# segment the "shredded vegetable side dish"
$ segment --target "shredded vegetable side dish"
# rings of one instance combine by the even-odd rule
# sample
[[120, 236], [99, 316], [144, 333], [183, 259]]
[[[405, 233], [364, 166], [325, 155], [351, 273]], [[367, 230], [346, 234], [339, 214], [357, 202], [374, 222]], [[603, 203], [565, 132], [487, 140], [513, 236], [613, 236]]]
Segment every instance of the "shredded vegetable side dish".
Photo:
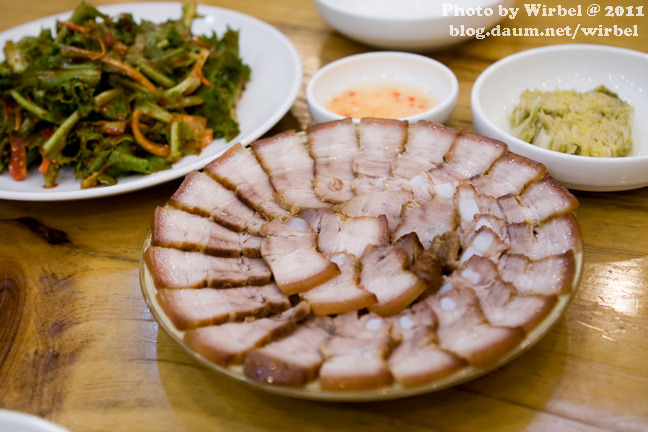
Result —
[[616, 94], [602, 85], [592, 91], [581, 93], [574, 90], [559, 90], [551, 91], [527, 90], [521, 94], [519, 103], [514, 109], [510, 117], [511, 133], [522, 140], [547, 149], [575, 155], [602, 157], [622, 157], [632, 154], [632, 122], [634, 109]]
[[236, 104], [250, 77], [250, 69], [239, 56], [238, 31], [230, 28], [221, 35], [192, 35], [191, 26], [197, 15], [194, 5], [184, 4], [180, 18], [162, 23], [138, 22], [128, 12], [113, 18], [82, 2], [67, 20], [57, 22], [55, 30], [43, 29], [38, 35], [7, 42], [4, 47], [4, 60], [0, 67], [0, 174], [8, 172], [16, 180], [22, 180], [38, 168], [44, 178], [44, 187], [55, 187], [60, 168], [72, 167], [83, 188], [115, 184], [120, 177], [136, 174], [148, 174], [168, 168], [183, 156], [198, 153], [215, 138], [233, 139], [239, 133], [236, 117]]

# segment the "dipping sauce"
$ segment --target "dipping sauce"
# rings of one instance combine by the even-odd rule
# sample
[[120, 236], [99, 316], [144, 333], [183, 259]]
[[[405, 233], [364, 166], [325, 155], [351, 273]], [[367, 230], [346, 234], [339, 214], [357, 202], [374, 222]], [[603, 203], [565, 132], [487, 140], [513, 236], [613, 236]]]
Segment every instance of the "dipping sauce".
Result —
[[332, 97], [327, 105], [327, 109], [342, 116], [356, 118], [369, 117], [392, 118], [402, 118], [417, 114], [432, 108], [436, 103], [432, 97], [423, 90], [419, 88], [398, 83], [367, 83], [346, 90]]

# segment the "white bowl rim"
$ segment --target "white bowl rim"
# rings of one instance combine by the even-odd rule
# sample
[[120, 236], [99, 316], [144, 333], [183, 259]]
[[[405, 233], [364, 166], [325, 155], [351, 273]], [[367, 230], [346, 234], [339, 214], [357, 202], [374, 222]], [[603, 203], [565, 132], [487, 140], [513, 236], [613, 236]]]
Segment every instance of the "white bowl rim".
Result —
[[448, 79], [450, 85], [448, 96], [441, 100], [431, 108], [422, 112], [401, 118], [413, 122], [431, 115], [431, 113], [439, 112], [447, 109], [451, 109], [456, 102], [459, 90], [459, 84], [456, 76], [449, 67], [439, 61], [427, 56], [415, 53], [396, 51], [374, 51], [351, 55], [333, 61], [322, 67], [313, 74], [309, 80], [306, 87], [306, 98], [309, 103], [317, 107], [320, 111], [329, 113], [332, 119], [342, 119], [346, 118], [327, 109], [314, 97], [314, 89], [320, 77], [329, 71], [346, 64], [360, 62], [376, 58], [407, 58], [422, 62], [435, 67]]
[[[401, 16], [395, 17], [375, 15], [369, 15], [351, 8], [346, 8], [342, 6], [342, 3], [334, 0], [315, 0], [316, 3], [324, 5], [339, 13], [358, 18], [370, 20], [378, 22], [420, 22], [439, 19], [456, 19], [454, 15], [443, 16], [436, 13], [427, 13], [423, 12], [415, 16]], [[478, 6], [482, 8], [492, 7], [505, 2], [505, 0], [481, 0], [478, 4], [466, 6], [468, 8], [473, 8]]]
[[548, 157], [565, 158], [574, 162], [586, 160], [588, 164], [601, 165], [620, 165], [627, 164], [629, 160], [635, 161], [644, 161], [648, 163], [648, 155], [633, 155], [621, 157], [604, 157], [573, 155], [543, 148], [524, 141], [518, 138], [494, 124], [482, 108], [479, 96], [480, 91], [486, 80], [501, 68], [511, 63], [519, 61], [532, 56], [549, 52], [566, 51], [597, 51], [609, 53], [620, 53], [648, 60], [648, 54], [626, 48], [605, 45], [587, 44], [560, 44], [533, 48], [512, 54], [497, 61], [486, 68], [475, 81], [471, 93], [471, 107], [478, 116], [493, 129], [498, 130], [503, 133], [511, 140], [521, 146], [532, 148], [540, 154]]

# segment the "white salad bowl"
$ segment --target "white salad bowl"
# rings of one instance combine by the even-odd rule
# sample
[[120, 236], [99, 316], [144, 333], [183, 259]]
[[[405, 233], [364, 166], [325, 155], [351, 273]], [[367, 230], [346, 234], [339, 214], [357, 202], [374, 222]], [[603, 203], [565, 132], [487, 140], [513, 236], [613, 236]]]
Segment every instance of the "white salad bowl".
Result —
[[345, 118], [326, 108], [328, 102], [334, 96], [359, 85], [370, 84], [393, 84], [416, 88], [433, 99], [437, 103], [429, 109], [414, 115], [401, 118], [411, 123], [421, 120], [426, 120], [441, 123], [447, 119], [455, 106], [458, 94], [458, 80], [450, 69], [438, 61], [418, 54], [399, 52], [372, 52], [343, 58], [328, 64], [316, 72], [308, 82], [306, 90], [307, 103], [313, 120], [318, 123]]
[[[634, 189], [648, 186], [648, 73], [648, 54], [626, 49], [599, 45], [567, 44], [550, 46], [523, 51], [500, 60], [490, 66], [478, 77], [472, 89], [471, 102], [473, 124], [478, 133], [504, 141], [511, 151], [542, 163], [547, 167], [549, 174], [569, 188], [587, 191], [614, 191]], [[633, 149], [631, 156], [621, 157], [595, 157], [566, 154], [532, 145], [517, 138], [510, 133], [509, 117], [523, 91], [536, 89], [546, 91], [572, 89], [581, 92], [592, 90], [602, 84], [635, 108], [632, 127]]]
[[315, 0], [317, 9], [324, 20], [335, 29], [352, 39], [381, 48], [420, 51], [439, 48], [460, 42], [473, 37], [484, 38], [484, 32], [503, 19], [499, 8], [514, 6], [515, 0], [470, 0], [459, 2], [446, 2], [426, 0]]

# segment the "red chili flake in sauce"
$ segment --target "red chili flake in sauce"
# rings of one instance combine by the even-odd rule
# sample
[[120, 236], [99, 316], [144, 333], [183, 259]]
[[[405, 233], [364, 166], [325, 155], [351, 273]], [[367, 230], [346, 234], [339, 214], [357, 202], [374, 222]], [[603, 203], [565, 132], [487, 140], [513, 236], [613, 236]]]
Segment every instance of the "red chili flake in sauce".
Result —
[[407, 117], [424, 111], [433, 107], [436, 103], [431, 96], [422, 89], [399, 83], [371, 83], [357, 86], [346, 90], [331, 98], [327, 106], [329, 110], [343, 116], [358, 118], [367, 117], [400, 118]]

